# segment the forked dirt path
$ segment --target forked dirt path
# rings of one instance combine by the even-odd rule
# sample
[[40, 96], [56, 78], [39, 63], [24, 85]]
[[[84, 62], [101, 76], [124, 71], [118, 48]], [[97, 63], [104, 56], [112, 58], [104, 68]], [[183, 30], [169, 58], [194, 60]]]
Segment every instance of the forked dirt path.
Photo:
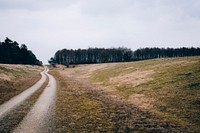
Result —
[[32, 133], [43, 132], [41, 133], [50, 132], [54, 132], [55, 128], [54, 118], [55, 116], [55, 109], [56, 91], [56, 81], [53, 76], [49, 75], [47, 69], [46, 74], [49, 78], [49, 82], [43, 93], [42, 93], [33, 107], [27, 115], [22, 121], [19, 125], [14, 131], [14, 133], [28, 133], [26, 132]]
[[35, 84], [31, 87], [24, 91], [18, 95], [14, 97], [8, 101], [1, 105], [0, 106], [0, 119], [2, 119], [4, 117], [17, 107], [23, 103], [23, 101], [24, 101], [35, 92], [43, 85], [46, 80], [46, 78], [47, 78], [45, 74], [47, 71], [46, 67], [45, 69], [42, 73], [41, 71], [41, 76], [42, 76], [40, 80]]

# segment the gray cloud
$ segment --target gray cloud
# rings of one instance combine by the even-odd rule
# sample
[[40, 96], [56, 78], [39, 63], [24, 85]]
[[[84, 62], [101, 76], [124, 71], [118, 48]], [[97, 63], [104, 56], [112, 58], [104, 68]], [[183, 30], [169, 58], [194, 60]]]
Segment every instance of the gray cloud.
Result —
[[39, 10], [47, 10], [53, 8], [67, 7], [68, 6], [72, 4], [77, 2], [79, 0], [56, 0], [58, 1], [52, 0], [42, 0], [38, 1], [32, 0], [1, 0], [0, 3], [0, 10], [30, 10], [34, 11]]
[[7, 36], [22, 43], [24, 43], [37, 54], [39, 58], [45, 62], [59, 49], [66, 48], [77, 48], [100, 47], [113, 47], [124, 46], [132, 48], [133, 50], [142, 47], [173, 47], [192, 46], [196, 47], [200, 45], [199, 32], [200, 34], [200, 1], [198, 0], [139, 0], [62, 0], [43, 0], [39, 1], [29, 0], [0, 0], [0, 25], [1, 41]]

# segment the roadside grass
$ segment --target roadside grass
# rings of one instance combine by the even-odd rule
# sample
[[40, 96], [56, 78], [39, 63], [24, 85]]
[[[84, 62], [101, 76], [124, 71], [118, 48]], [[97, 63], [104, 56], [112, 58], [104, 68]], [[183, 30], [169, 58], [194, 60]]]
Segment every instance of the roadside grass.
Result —
[[[54, 71], [49, 72], [56, 77], [57, 83], [57, 91], [56, 112], [56, 131], [59, 132], [79, 132], [77, 131], [85, 132], [89, 132], [97, 130], [105, 131], [108, 131], [112, 129], [112, 123], [108, 122], [108, 116], [104, 115], [101, 113], [101, 109], [104, 103], [102, 101], [95, 99], [92, 98], [87, 92], [81, 91], [80, 86], [76, 83], [67, 78], [61, 77], [58, 72]], [[96, 129], [95, 123], [96, 124], [102, 125]]]
[[5, 133], [12, 132], [20, 123], [23, 119], [28, 113], [37, 100], [48, 84], [49, 78], [48, 80], [48, 76], [47, 79], [40, 89], [38, 90], [32, 95], [23, 103], [9, 114], [10, 115], [5, 116], [4, 118], [0, 120], [0, 131], [1, 133]]
[[31, 66], [15, 65], [4, 65], [0, 64], [0, 105], [14, 96], [20, 93], [31, 86], [37, 82], [40, 78], [41, 77], [40, 72], [42, 69], [42, 67]]
[[[102, 69], [97, 70], [92, 74], [90, 78], [93, 82], [100, 83], [101, 85], [116, 89], [118, 91], [114, 92], [129, 100], [133, 96], [137, 94], [142, 94], [145, 98], [150, 99], [154, 99], [149, 103], [153, 105], [149, 110], [158, 115], [162, 119], [166, 119], [172, 122], [180, 125], [191, 130], [200, 131], [200, 75], [200, 57], [198, 56], [196, 57], [170, 58], [162, 59], [158, 59], [142, 61], [126, 63], [120, 63], [116, 65]], [[123, 76], [129, 74], [131, 73], [135, 76], [131, 82], [122, 82], [123, 80], [129, 81], [132, 79], [122, 79], [119, 77], [131, 78], [129, 77]], [[153, 71], [154, 72], [146, 76], [140, 76], [144, 73], [141, 72], [148, 72]], [[118, 80], [113, 83], [111, 79], [115, 79]], [[135, 72], [139, 75], [134, 75]], [[135, 83], [135, 80], [138, 81], [138, 83]], [[148, 78], [150, 80], [144, 80]], [[139, 98], [138, 100], [143, 100]], [[137, 80], [137, 76], [139, 77]]]

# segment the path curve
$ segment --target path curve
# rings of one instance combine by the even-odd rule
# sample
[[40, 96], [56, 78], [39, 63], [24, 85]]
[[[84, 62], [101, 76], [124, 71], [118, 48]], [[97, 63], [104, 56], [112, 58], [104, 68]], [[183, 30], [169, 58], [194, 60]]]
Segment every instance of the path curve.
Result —
[[35, 92], [43, 85], [46, 80], [46, 78], [47, 78], [45, 74], [47, 71], [46, 67], [45, 66], [45, 70], [41, 72], [41, 76], [42, 76], [40, 80], [31, 87], [21, 93], [16, 96], [12, 98], [8, 101], [4, 103], [1, 105], [0, 106], [0, 119], [1, 119], [5, 116], [10, 112], [23, 103], [23, 101], [24, 101]]
[[54, 132], [55, 128], [54, 118], [55, 116], [55, 109], [56, 91], [56, 81], [54, 77], [47, 73], [48, 72], [47, 70], [46, 74], [49, 78], [49, 82], [48, 85], [40, 96], [37, 101], [33, 107], [27, 115], [22, 121], [19, 125], [14, 131], [14, 133], [28, 133], [26, 132], [32, 133], [43, 132], [41, 133], [49, 132], [47, 133]]

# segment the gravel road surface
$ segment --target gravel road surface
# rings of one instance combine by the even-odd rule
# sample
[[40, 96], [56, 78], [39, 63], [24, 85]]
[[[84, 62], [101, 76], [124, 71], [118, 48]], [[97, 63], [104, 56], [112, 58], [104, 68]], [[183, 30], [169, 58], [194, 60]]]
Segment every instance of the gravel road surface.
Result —
[[[56, 91], [56, 81], [53, 76], [49, 75], [47, 70], [46, 73], [46, 74], [49, 78], [49, 83], [47, 87], [45, 89], [43, 93], [42, 93], [33, 107], [27, 115], [22, 121], [19, 125], [14, 131], [14, 133], [27, 133], [27, 132], [31, 133], [35, 133], [42, 132], [42, 133], [49, 132], [47, 133], [54, 132], [55, 130], [55, 124], [54, 120], [55, 114], [55, 109]], [[47, 69], [49, 68], [45, 68]]]

